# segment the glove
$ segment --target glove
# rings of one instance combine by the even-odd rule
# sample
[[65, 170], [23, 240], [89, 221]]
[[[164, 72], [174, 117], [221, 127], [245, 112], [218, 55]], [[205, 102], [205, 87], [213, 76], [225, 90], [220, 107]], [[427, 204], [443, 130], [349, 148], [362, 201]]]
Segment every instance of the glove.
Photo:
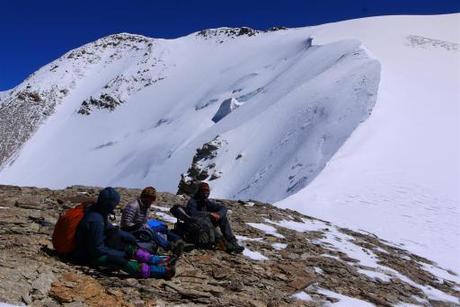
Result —
[[137, 248], [133, 255], [133, 259], [134, 259], [141, 263], [145, 263], [149, 262], [152, 257], [152, 256], [150, 253], [143, 249], [139, 248]]

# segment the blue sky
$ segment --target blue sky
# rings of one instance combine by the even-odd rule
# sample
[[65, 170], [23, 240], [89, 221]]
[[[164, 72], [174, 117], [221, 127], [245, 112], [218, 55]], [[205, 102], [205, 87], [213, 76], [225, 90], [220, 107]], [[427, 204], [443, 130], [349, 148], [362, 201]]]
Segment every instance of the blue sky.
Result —
[[307, 0], [245, 0], [220, 1], [196, 0], [166, 0], [162, 1], [146, 0], [103, 1], [99, 0], [62, 0], [58, 1], [44, 0], [0, 0], [0, 32], [1, 38], [0, 59], [0, 90], [12, 88], [24, 80], [29, 74], [60, 56], [69, 50], [96, 39], [113, 33], [126, 32], [141, 34], [152, 37], [173, 38], [206, 28], [226, 26], [247, 26], [259, 29], [263, 29], [279, 25], [290, 27], [298, 27], [361, 17], [394, 14], [432, 14], [460, 12], [460, 0], [357, 0], [353, 1]]

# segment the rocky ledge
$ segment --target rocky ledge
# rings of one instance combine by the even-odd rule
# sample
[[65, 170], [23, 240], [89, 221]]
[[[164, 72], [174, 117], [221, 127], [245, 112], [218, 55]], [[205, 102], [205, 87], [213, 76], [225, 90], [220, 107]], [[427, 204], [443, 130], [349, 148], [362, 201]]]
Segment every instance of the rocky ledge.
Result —
[[[458, 276], [437, 266], [429, 260], [410, 253], [371, 234], [340, 228], [323, 221], [288, 210], [282, 210], [268, 204], [222, 200], [231, 210], [231, 220], [238, 238], [247, 248], [242, 255], [230, 255], [222, 251], [195, 250], [181, 257], [177, 266], [177, 275], [170, 281], [150, 279], [137, 280], [117, 272], [101, 271], [64, 262], [55, 256], [51, 247], [50, 236], [59, 213], [85, 199], [95, 197], [100, 188], [84, 187], [71, 187], [64, 190], [54, 190], [25, 187], [0, 186], [0, 302], [38, 306], [140, 306], [199, 305], [228, 306], [322, 306], [337, 302], [351, 307], [359, 303], [380, 306], [389, 306], [415, 304], [421, 306], [459, 306], [460, 288]], [[162, 192], [151, 214], [170, 223], [174, 222], [168, 211], [173, 204], [185, 202], [187, 198]], [[139, 194], [139, 190], [119, 188], [123, 201], [120, 207]]]

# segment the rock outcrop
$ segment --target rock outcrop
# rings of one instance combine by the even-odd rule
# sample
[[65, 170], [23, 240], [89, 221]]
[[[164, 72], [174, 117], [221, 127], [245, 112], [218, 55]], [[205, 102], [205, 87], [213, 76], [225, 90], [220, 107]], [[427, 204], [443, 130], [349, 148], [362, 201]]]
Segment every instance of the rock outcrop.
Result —
[[[95, 110], [102, 109], [112, 111], [121, 104], [127, 101], [131, 95], [166, 78], [165, 72], [166, 68], [162, 51], [157, 50], [158, 42], [154, 39], [127, 33], [121, 33], [108, 36], [68, 52], [61, 57], [32, 74], [22, 83], [10, 91], [2, 93], [0, 103], [0, 163], [0, 167], [7, 161], [14, 162], [14, 156], [25, 142], [35, 133], [40, 126], [55, 110], [66, 99], [79, 99], [80, 95], [77, 90], [82, 81], [97, 67], [99, 73], [108, 67], [124, 61], [132, 60], [132, 67], [116, 74], [101, 88], [94, 88], [93, 96], [81, 96], [81, 106], [74, 112], [83, 115], [89, 115]], [[105, 78], [103, 73], [100, 77]]]
[[233, 98], [228, 98], [223, 101], [212, 119], [212, 121], [216, 123], [232, 112], [236, 109], [241, 106], [237, 99]]
[[247, 27], [233, 28], [221, 27], [223, 28], [208, 29], [197, 32], [196, 36], [207, 39], [215, 37], [228, 37], [233, 39], [242, 36], [247, 36], [249, 37], [254, 36], [258, 34], [263, 33], [263, 31], [258, 30]]
[[217, 156], [218, 150], [227, 144], [226, 141], [218, 136], [217, 135], [214, 139], [206, 143], [200, 148], [197, 149], [195, 155], [193, 156], [191, 165], [185, 174], [181, 174], [181, 179], [178, 186], [177, 195], [186, 195], [190, 196], [194, 194], [200, 181], [210, 180], [209, 181], [215, 180], [221, 177], [222, 172], [217, 169], [215, 161], [214, 161]]
[[7, 96], [3, 97], [0, 107], [0, 166], [18, 150], [29, 138], [46, 118], [53, 113], [57, 103], [65, 97], [68, 91], [56, 85], [44, 90], [25, 87], [22, 89], [16, 89], [10, 92]]
[[[243, 255], [231, 255], [221, 251], [194, 250], [180, 258], [177, 267], [177, 275], [170, 281], [150, 279], [146, 280], [136, 280], [118, 272], [97, 270], [93, 268], [78, 266], [63, 261], [54, 255], [50, 240], [53, 227], [60, 213], [80, 201], [96, 197], [99, 188], [77, 186], [57, 191], [46, 189], [6, 186], [0, 186], [0, 301], [35, 306], [165, 306], [185, 304], [189, 306], [320, 306], [340, 300], [347, 300], [351, 304], [357, 300], [366, 301], [379, 306], [393, 306], [399, 304], [408, 304], [442, 306], [458, 306], [460, 294], [459, 284], [444, 277], [437, 276], [432, 272], [441, 272], [455, 280], [453, 273], [443, 271], [428, 260], [403, 250], [370, 234], [339, 228], [329, 223], [288, 210], [282, 210], [268, 204], [219, 200], [233, 211], [230, 215], [235, 232], [246, 249]], [[152, 216], [171, 222], [175, 220], [168, 214], [169, 206], [186, 201], [186, 197], [160, 192], [158, 201], [152, 209]], [[121, 207], [128, 201], [138, 195], [140, 191], [121, 188], [122, 201]]]

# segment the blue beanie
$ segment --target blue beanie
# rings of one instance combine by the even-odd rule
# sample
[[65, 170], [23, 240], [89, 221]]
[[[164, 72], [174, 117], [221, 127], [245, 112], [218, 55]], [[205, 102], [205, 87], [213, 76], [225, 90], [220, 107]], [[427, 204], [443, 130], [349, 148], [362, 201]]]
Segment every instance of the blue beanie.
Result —
[[120, 196], [119, 194], [114, 188], [110, 187], [106, 187], [100, 192], [98, 197], [97, 204], [96, 204], [99, 210], [100, 211], [107, 214], [113, 211], [120, 201]]

